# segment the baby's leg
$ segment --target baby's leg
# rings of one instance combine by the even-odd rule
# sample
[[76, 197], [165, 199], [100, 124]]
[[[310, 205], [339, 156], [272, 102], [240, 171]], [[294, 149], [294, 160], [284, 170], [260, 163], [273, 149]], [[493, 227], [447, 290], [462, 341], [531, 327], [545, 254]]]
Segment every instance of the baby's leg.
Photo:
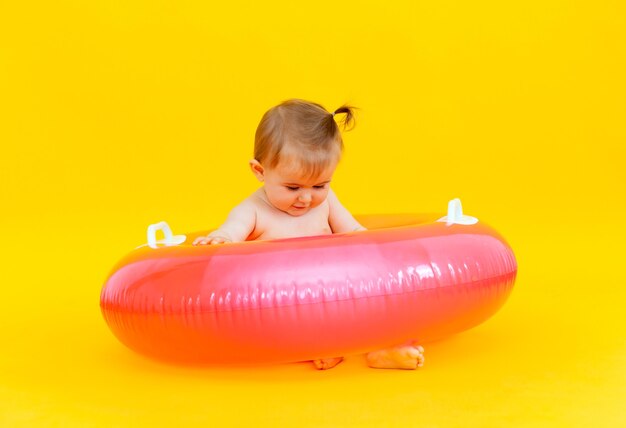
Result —
[[415, 369], [424, 365], [424, 351], [423, 347], [412, 341], [400, 345], [387, 349], [370, 352], [366, 355], [367, 361], [369, 367], [376, 368]]
[[314, 360], [313, 362], [317, 370], [326, 370], [334, 367], [338, 364], [343, 361], [343, 357], [338, 357], [334, 358], [327, 358]]

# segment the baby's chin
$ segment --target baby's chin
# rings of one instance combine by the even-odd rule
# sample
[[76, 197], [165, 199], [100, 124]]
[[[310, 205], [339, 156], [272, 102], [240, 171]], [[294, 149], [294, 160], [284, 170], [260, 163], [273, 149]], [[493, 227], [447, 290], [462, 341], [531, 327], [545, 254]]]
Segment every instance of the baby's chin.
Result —
[[303, 209], [299, 209], [292, 207], [291, 207], [286, 210], [282, 210], [286, 213], [292, 216], [301, 216], [309, 212], [311, 208], [312, 207], [308, 207]]

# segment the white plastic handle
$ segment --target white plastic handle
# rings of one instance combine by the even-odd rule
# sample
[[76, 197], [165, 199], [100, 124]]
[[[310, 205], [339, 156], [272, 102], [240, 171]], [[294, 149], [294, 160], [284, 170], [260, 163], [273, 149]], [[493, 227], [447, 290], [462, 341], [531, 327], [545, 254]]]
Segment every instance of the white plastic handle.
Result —
[[[165, 221], [161, 221], [161, 222], [154, 224], [149, 225], [147, 231], [147, 245], [152, 248], [158, 248], [158, 244], [169, 246], [178, 245], [182, 243], [186, 240], [186, 235], [173, 235], [170, 227]], [[159, 241], [156, 240], [156, 234], [158, 230], [162, 230], [164, 234], [164, 239]]]
[[468, 225], [476, 224], [479, 220], [477, 218], [470, 216], [464, 215], [462, 210], [462, 206], [461, 202], [459, 198], [454, 199], [449, 201], [448, 206], [448, 215], [437, 220], [439, 222], [446, 222], [446, 225], [449, 226], [453, 224]]

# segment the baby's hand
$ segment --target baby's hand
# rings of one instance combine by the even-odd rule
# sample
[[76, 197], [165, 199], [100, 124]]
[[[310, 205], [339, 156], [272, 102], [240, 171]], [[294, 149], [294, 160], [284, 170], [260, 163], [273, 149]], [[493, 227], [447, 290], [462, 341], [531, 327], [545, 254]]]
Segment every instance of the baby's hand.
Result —
[[221, 236], [214, 236], [208, 235], [210, 236], [199, 237], [194, 240], [193, 245], [211, 245], [220, 244], [224, 243], [231, 242], [229, 239]]

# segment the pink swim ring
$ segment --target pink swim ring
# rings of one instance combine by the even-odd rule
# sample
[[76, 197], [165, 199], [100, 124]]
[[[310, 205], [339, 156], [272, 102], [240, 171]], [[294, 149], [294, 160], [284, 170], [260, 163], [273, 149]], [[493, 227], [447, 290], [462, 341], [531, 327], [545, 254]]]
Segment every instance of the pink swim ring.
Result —
[[357, 217], [368, 231], [330, 235], [206, 246], [184, 245], [206, 231], [175, 238], [166, 227], [166, 240], [155, 242], [154, 229], [148, 232], [150, 244], [136, 248], [116, 265], [103, 287], [100, 302], [104, 318], [115, 335], [131, 349], [148, 356], [171, 361], [191, 363], [282, 363], [362, 353], [393, 346], [412, 338], [422, 343], [446, 337], [480, 324], [491, 316], [504, 304], [512, 289], [518, 269], [512, 249], [495, 230], [471, 217], [462, 214], [459, 200], [452, 200], [447, 215], [374, 215]]

